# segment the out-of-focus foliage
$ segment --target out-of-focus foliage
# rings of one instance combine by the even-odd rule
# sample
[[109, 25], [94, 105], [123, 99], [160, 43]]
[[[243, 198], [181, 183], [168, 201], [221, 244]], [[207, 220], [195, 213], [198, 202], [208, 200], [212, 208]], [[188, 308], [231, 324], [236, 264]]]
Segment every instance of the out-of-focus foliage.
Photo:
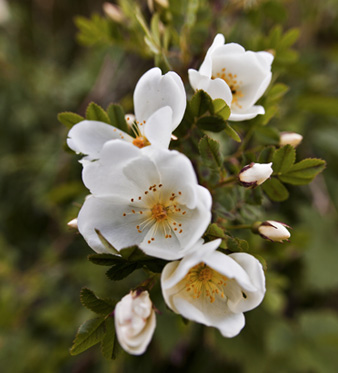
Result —
[[[132, 14], [132, 21], [123, 25], [122, 31], [103, 14], [101, 1], [28, 1], [10, 0], [10, 19], [0, 25], [0, 114], [1, 118], [0, 155], [1, 223], [0, 244], [0, 360], [8, 372], [133, 372], [222, 370], [232, 372], [336, 372], [338, 364], [338, 279], [336, 275], [338, 259], [338, 177], [338, 98], [337, 0], [275, 0], [188, 1], [170, 0], [170, 11], [153, 1], [157, 16], [150, 11], [146, 1], [120, 0], [122, 11]], [[87, 192], [80, 180], [81, 166], [64, 149], [67, 128], [60, 125], [56, 118], [57, 112], [72, 111], [84, 116], [88, 102], [95, 101], [104, 108], [111, 102], [121, 102], [126, 112], [132, 111], [132, 93], [137, 79], [155, 62], [165, 70], [172, 66], [187, 82], [187, 68], [199, 66], [212, 39], [217, 32], [222, 32], [228, 41], [237, 42], [252, 50], [274, 49], [277, 53], [273, 69], [279, 84], [263, 103], [268, 114], [256, 120], [265, 122], [264, 130], [255, 131], [253, 141], [264, 138], [267, 144], [277, 144], [273, 128], [301, 133], [305, 138], [297, 150], [297, 160], [313, 157], [327, 159], [327, 169], [308, 186], [295, 187], [286, 183], [289, 199], [280, 203], [265, 201], [265, 215], [260, 217], [254, 202], [261, 195], [224, 195], [222, 202], [228, 215], [239, 211], [232, 201], [251, 200], [252, 204], [240, 211], [244, 222], [253, 217], [285, 221], [293, 227], [291, 242], [283, 245], [269, 242], [245, 232], [240, 233], [255, 254], [267, 260], [267, 293], [263, 305], [246, 315], [247, 326], [237, 338], [225, 339], [215, 330], [179, 320], [167, 310], [156, 284], [152, 298], [160, 312], [153, 342], [143, 357], [131, 357], [122, 352], [117, 361], [103, 360], [97, 345], [79, 356], [70, 356], [69, 349], [78, 325], [95, 315], [82, 307], [79, 297], [80, 287], [87, 286], [103, 299], [114, 295], [118, 301], [131, 287], [145, 279], [141, 272], [135, 272], [123, 283], [108, 281], [102, 267], [94, 265], [84, 258], [92, 253], [81, 238], [66, 228], [66, 222], [75, 217]], [[210, 159], [207, 151], [212, 141], [205, 138], [200, 146], [207, 162], [214, 162], [217, 168], [218, 157]], [[220, 149], [222, 154], [230, 154], [237, 143], [230, 138], [227, 143], [228, 149]], [[161, 34], [161, 23], [170, 25], [170, 35]], [[76, 31], [80, 42], [92, 48], [81, 47], [75, 41]], [[111, 345], [106, 345], [105, 354], [109, 356]], [[95, 33], [85, 31], [94, 27]], [[146, 26], [152, 17], [151, 28]]]

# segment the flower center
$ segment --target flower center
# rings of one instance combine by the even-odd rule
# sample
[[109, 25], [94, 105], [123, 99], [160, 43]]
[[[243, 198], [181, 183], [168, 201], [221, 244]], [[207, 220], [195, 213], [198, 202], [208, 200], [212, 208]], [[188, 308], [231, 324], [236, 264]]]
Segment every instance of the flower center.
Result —
[[201, 298], [201, 296], [209, 298], [210, 303], [214, 302], [217, 295], [223, 298], [225, 297], [224, 292], [224, 288], [228, 279], [224, 276], [215, 271], [204, 263], [199, 263], [190, 269], [185, 278], [185, 282], [186, 291], [192, 292], [193, 299]]
[[167, 208], [165, 208], [162, 204], [156, 203], [151, 210], [152, 216], [158, 222], [160, 222], [166, 219], [167, 217]]
[[216, 73], [216, 76], [212, 76], [212, 79], [219, 78], [224, 80], [228, 85], [229, 86], [233, 96], [232, 101], [232, 105], [236, 105], [237, 107], [241, 109], [243, 107], [239, 104], [238, 100], [244, 96], [242, 92], [240, 90], [240, 86], [242, 82], [237, 81], [237, 74], [227, 73], [225, 72], [227, 68], [223, 68], [221, 72]]
[[151, 145], [150, 144], [150, 143], [146, 137], [142, 136], [139, 136], [135, 138], [132, 143], [139, 148], [143, 148], [143, 147]]

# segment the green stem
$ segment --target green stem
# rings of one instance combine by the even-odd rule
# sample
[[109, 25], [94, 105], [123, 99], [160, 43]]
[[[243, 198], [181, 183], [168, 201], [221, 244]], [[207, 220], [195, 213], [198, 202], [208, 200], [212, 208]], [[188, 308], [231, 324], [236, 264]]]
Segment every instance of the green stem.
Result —
[[243, 224], [241, 225], [227, 226], [224, 228], [232, 230], [239, 229], [251, 229], [252, 227], [252, 225], [249, 225]]
[[222, 187], [226, 185], [231, 184], [235, 182], [237, 182], [237, 175], [233, 175], [225, 179], [216, 185], [215, 186], [214, 188], [217, 188]]

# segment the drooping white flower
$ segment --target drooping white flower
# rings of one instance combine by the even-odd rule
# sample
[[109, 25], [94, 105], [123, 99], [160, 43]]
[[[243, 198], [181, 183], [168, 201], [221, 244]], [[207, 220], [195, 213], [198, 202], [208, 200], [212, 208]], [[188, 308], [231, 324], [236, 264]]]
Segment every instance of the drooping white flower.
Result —
[[135, 355], [140, 355], [145, 352], [152, 338], [156, 325], [156, 317], [152, 302], [151, 302], [148, 291], [144, 291], [140, 293], [133, 291], [121, 299], [121, 301], [117, 303], [114, 314], [115, 320], [115, 328], [118, 341], [123, 349], [130, 354]]
[[272, 166], [272, 162], [265, 164], [255, 163], [253, 162], [243, 167], [238, 176], [240, 182], [243, 186], [248, 187], [253, 187], [261, 184], [269, 178], [273, 172]]
[[175, 72], [169, 72], [162, 76], [160, 68], [153, 68], [148, 71], [141, 77], [136, 86], [134, 93], [134, 107], [136, 120], [134, 129], [135, 138], [111, 125], [99, 121], [85, 120], [80, 122], [73, 126], [69, 132], [67, 142], [68, 146], [77, 153], [81, 153], [86, 155], [85, 159], [90, 160], [98, 159], [104, 143], [113, 139], [121, 139], [131, 143], [140, 148], [150, 145], [162, 148], [168, 148], [170, 141], [172, 132], [179, 124], [184, 115], [186, 104], [186, 96], [182, 80]]
[[294, 147], [296, 147], [302, 142], [303, 136], [297, 133], [289, 132], [281, 132], [280, 135], [280, 146], [290, 145]]
[[236, 336], [244, 326], [245, 322], [243, 313], [257, 307], [261, 302], [265, 293], [265, 279], [263, 269], [258, 260], [246, 253], [235, 253], [228, 255], [216, 251], [221, 241], [217, 240], [203, 244], [201, 239], [196, 245], [182, 260], [169, 263], [164, 267], [161, 278], [162, 292], [166, 303], [172, 310], [188, 319], [210, 326], [218, 328], [223, 336], [230, 338]]
[[192, 245], [201, 237], [211, 220], [211, 196], [208, 190], [197, 184], [197, 180], [191, 163], [187, 157], [179, 152], [151, 147], [140, 149], [129, 143], [118, 140], [113, 140], [104, 144], [99, 161], [89, 162], [83, 170], [83, 180], [87, 188], [91, 191], [92, 195], [86, 199], [78, 217], [78, 224], [79, 230], [86, 240], [91, 248], [97, 252], [107, 252], [94, 230], [96, 229], [118, 250], [133, 245], [137, 245], [148, 255], [170, 260], [181, 258], [188, 249]]
[[264, 107], [255, 105], [259, 98], [263, 95], [271, 80], [271, 65], [274, 57], [271, 53], [263, 51], [259, 52], [247, 51], [240, 45], [235, 43], [224, 44], [225, 40], [223, 34], [217, 34], [199, 70], [189, 69], [189, 78], [191, 86], [196, 90], [203, 89], [210, 95], [212, 99], [221, 98], [231, 107], [231, 114], [229, 120], [234, 121], [248, 120], [265, 113]]
[[269, 220], [269, 221], [262, 222], [258, 228], [259, 233], [263, 238], [268, 239], [272, 241], [283, 242], [283, 240], [287, 240], [291, 237], [290, 233], [286, 227], [290, 228], [289, 226], [284, 223], [280, 222], [274, 221]]

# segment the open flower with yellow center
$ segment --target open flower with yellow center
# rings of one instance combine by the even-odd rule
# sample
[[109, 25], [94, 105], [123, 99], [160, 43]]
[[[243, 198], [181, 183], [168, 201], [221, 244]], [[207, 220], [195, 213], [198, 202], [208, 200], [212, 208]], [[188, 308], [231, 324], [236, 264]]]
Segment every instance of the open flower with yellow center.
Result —
[[220, 244], [221, 240], [212, 241], [205, 244], [200, 240], [187, 254], [182, 260], [169, 263], [164, 267], [161, 278], [162, 291], [166, 304], [175, 312], [188, 319], [210, 326], [218, 328], [224, 337], [235, 337], [245, 325], [245, 319], [243, 313], [257, 307], [261, 302], [265, 293], [265, 278], [262, 266], [257, 259], [246, 253], [235, 253], [226, 255], [216, 250]]
[[212, 99], [221, 98], [231, 107], [231, 114], [229, 120], [236, 121], [248, 120], [253, 118], [259, 114], [265, 114], [264, 107], [255, 105], [259, 98], [263, 95], [271, 80], [271, 66], [274, 57], [271, 53], [262, 51], [260, 52], [246, 51], [241, 45], [234, 43], [224, 44], [225, 40], [223, 34], [217, 34], [199, 70], [189, 69], [189, 78], [191, 86], [196, 90], [202, 89], [208, 93]]
[[182, 119], [186, 108], [186, 95], [181, 78], [174, 72], [169, 72], [162, 76], [160, 68], [153, 68], [148, 71], [141, 77], [136, 86], [134, 93], [135, 124], [131, 127], [134, 133], [134, 137], [106, 123], [90, 120], [85, 120], [80, 122], [73, 126], [69, 132], [67, 142], [68, 146], [76, 152], [86, 155], [85, 160], [95, 160], [100, 157], [100, 153], [105, 142], [115, 139], [123, 140], [131, 143], [137, 147], [141, 148], [151, 145], [162, 148], [168, 148], [170, 142], [172, 131], [178, 126]]
[[113, 140], [104, 144], [100, 158], [97, 162], [89, 162], [83, 170], [83, 181], [92, 194], [86, 199], [78, 217], [78, 228], [92, 249], [98, 252], [107, 252], [100, 240], [95, 230], [99, 230], [102, 235], [118, 250], [133, 245], [137, 245], [147, 254], [155, 257], [171, 260], [183, 257], [190, 247], [196, 243], [203, 234], [211, 219], [211, 195], [207, 189], [197, 184], [197, 180], [191, 163], [187, 157], [179, 152], [147, 147], [141, 149], [121, 140]]

